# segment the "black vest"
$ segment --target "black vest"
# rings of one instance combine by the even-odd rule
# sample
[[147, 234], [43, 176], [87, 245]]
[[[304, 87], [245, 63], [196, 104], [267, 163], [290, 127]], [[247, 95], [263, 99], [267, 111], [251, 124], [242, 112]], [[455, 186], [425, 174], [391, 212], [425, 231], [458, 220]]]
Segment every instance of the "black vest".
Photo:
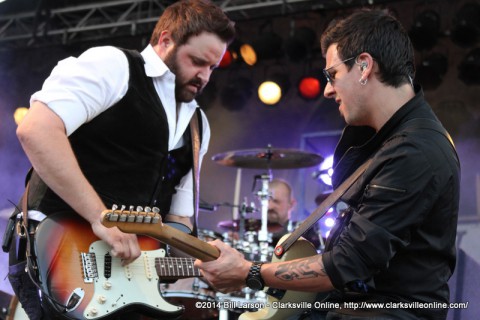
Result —
[[[155, 90], [152, 79], [145, 74], [143, 57], [136, 51], [121, 49], [128, 57], [130, 73], [128, 90], [125, 96], [116, 104], [89, 122], [84, 124], [70, 136], [70, 141], [82, 171], [109, 208], [112, 204], [123, 205], [146, 206], [146, 205], [159, 207], [163, 216], [169, 212], [172, 196], [175, 192], [175, 187], [192, 166], [192, 150], [189, 126], [184, 134], [184, 146], [168, 153], [168, 141], [169, 135], [167, 118], [162, 104]], [[38, 203], [37, 209], [47, 214], [72, 209], [48, 188]], [[199, 110], [196, 115], [201, 118]]]

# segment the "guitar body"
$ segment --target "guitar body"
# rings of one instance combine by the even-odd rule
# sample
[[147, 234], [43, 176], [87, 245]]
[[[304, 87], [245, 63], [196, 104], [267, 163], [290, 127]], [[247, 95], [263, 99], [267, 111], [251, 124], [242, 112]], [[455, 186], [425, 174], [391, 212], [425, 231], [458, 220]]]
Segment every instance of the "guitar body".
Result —
[[[217, 248], [197, 238], [179, 231], [162, 223], [159, 213], [116, 210], [105, 210], [102, 214], [102, 224], [107, 227], [117, 227], [122, 231], [128, 233], [143, 234], [154, 238], [165, 243], [178, 248], [194, 257], [203, 261], [211, 261], [217, 259], [220, 253]], [[279, 289], [273, 297], [266, 287], [265, 288], [267, 295], [266, 307], [255, 312], [246, 312], [240, 315], [239, 320], [284, 320], [290, 317], [301, 313], [307, 309], [308, 303], [313, 304], [318, 293], [310, 292], [293, 291], [291, 290], [282, 292], [284, 295], [278, 295]], [[300, 237], [280, 259], [273, 255], [272, 262], [282, 262], [315, 255], [317, 254], [315, 247], [308, 241]], [[282, 303], [287, 304], [296, 304], [297, 308], [273, 308], [268, 306]], [[279, 244], [286, 240], [289, 235], [285, 235], [279, 240]]]
[[[246, 312], [240, 315], [239, 320], [284, 320], [290, 317], [301, 313], [307, 309], [305, 308], [271, 308], [272, 304], [281, 303], [297, 303], [299, 304], [303, 302], [313, 303], [316, 299], [317, 293], [313, 292], [306, 292], [287, 290], [281, 299], [276, 298], [268, 294], [267, 295], [266, 307], [254, 312]], [[310, 242], [303, 238], [299, 238], [279, 260], [274, 254], [271, 262], [283, 262], [315, 255], [317, 254], [315, 247]], [[280, 244], [290, 235], [286, 234], [279, 241]], [[263, 290], [268, 292], [268, 287]]]
[[153, 238], [138, 236], [142, 253], [141, 257], [123, 268], [120, 259], [111, 257], [109, 253], [110, 247], [94, 235], [89, 224], [78, 215], [61, 215], [57, 214], [48, 217], [39, 224], [35, 237], [34, 243], [40, 281], [42, 289], [57, 302], [68, 306], [67, 312], [61, 313], [62, 317], [66, 319], [106, 319], [112, 316], [132, 310], [137, 310], [156, 318], [175, 318], [182, 314], [183, 307], [173, 305], [165, 301], [158, 290], [159, 277], [155, 271], [155, 257], [165, 257], [165, 250], [160, 248], [160, 243]]

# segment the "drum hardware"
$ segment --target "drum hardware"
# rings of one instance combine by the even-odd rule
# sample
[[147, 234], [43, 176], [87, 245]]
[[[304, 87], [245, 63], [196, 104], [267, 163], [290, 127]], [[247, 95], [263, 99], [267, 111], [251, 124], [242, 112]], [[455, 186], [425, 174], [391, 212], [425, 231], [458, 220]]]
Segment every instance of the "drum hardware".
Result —
[[[255, 209], [255, 205], [252, 201], [250, 205], [251, 206], [247, 206], [247, 199], [245, 198], [242, 204], [239, 214], [240, 219], [239, 220], [239, 229], [238, 231], [240, 240], [245, 239], [245, 235], [246, 229], [245, 221], [247, 213], [252, 213], [256, 211]], [[250, 225], [249, 227], [249, 232], [250, 230]]]
[[[289, 169], [310, 167], [317, 165], [323, 161], [322, 157], [316, 154], [292, 149], [275, 149], [269, 144], [266, 149], [255, 149], [232, 151], [213, 156], [212, 160], [222, 165], [240, 168], [264, 169], [268, 172], [255, 176], [252, 192], [255, 191], [257, 182], [261, 180], [261, 188], [254, 193], [260, 203], [261, 220], [246, 217], [256, 209], [253, 207], [250, 212], [245, 200], [237, 217], [234, 215], [232, 220], [220, 221], [217, 226], [226, 231], [225, 241], [229, 241], [229, 235], [237, 233], [237, 239], [232, 235], [231, 240], [231, 245], [244, 254], [247, 259], [266, 262], [272, 257], [274, 248], [270, 245], [272, 241], [272, 232], [279, 232], [284, 228], [279, 224], [268, 223], [268, 205], [271, 195], [269, 188], [269, 184], [272, 178], [271, 169]], [[236, 301], [249, 303], [253, 301], [266, 302], [266, 293], [262, 290], [253, 292], [250, 288], [244, 288], [241, 292], [227, 294], [217, 293], [216, 297], [219, 302], [228, 301]], [[228, 310], [223, 303], [219, 303], [219, 320], [228, 320]], [[238, 191], [236, 187], [236, 196]]]
[[[225, 231], [231, 231], [236, 232], [240, 235], [240, 226], [241, 220], [239, 219], [237, 220], [228, 220], [220, 221], [217, 225], [217, 227]], [[261, 225], [261, 220], [253, 218], [244, 219], [245, 230], [244, 234], [249, 231], [259, 232]], [[267, 223], [267, 229], [269, 233], [273, 233], [281, 231], [284, 228], [280, 224], [276, 223]]]
[[260, 251], [261, 255], [259, 260], [266, 263], [268, 256], [268, 228], [267, 230], [268, 222], [268, 203], [271, 196], [269, 189], [269, 184], [272, 178], [270, 171], [268, 174], [263, 174], [255, 177], [256, 181], [257, 179], [261, 180], [262, 186], [260, 190], [256, 193], [261, 203], [261, 228], [258, 235], [258, 239], [260, 247]]
[[[262, 185], [260, 190], [256, 194], [261, 203], [261, 223], [258, 235], [258, 239], [262, 253], [262, 259], [266, 259], [268, 246], [268, 202], [270, 197], [269, 188], [269, 183], [272, 177], [271, 169], [289, 169], [311, 167], [320, 164], [324, 159], [320, 155], [299, 150], [291, 149], [283, 149], [273, 148], [269, 143], [266, 148], [231, 151], [214, 155], [211, 159], [221, 165], [242, 168], [266, 169], [267, 173], [255, 176], [254, 184], [254, 188], [257, 181], [261, 180]], [[231, 227], [225, 222], [220, 222], [218, 227], [223, 228]], [[241, 215], [238, 223], [243, 223]], [[243, 233], [243, 224], [240, 232]]]

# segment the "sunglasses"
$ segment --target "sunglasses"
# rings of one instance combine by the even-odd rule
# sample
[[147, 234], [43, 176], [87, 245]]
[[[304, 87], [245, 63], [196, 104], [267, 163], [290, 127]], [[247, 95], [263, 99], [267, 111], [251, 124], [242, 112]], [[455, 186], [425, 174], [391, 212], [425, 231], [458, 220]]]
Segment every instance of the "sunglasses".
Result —
[[327, 81], [332, 85], [333, 85], [334, 80], [332, 76], [329, 71], [330, 70], [346, 62], [356, 58], [356, 56], [355, 56], [344, 60], [326, 69], [323, 69], [323, 73]]

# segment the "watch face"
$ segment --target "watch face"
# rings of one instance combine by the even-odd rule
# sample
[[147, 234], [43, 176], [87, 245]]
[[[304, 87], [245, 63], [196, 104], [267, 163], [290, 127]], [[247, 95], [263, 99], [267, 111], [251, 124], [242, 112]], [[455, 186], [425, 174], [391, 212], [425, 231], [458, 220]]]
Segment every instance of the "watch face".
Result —
[[252, 278], [248, 279], [246, 284], [247, 284], [248, 287], [255, 290], [259, 290], [263, 288], [263, 284], [262, 283], [259, 279], [255, 278]]

